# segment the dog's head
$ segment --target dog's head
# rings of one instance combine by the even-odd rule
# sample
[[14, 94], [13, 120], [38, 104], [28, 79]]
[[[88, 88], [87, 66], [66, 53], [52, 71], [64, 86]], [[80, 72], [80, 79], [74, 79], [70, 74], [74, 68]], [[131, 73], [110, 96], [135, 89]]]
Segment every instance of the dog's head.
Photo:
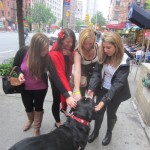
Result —
[[77, 106], [76, 108], [71, 111], [73, 111], [73, 115], [74, 115], [85, 120], [89, 122], [91, 122], [95, 115], [95, 108], [94, 110], [95, 104], [94, 100], [88, 97], [89, 98], [85, 97], [83, 97], [77, 102]]

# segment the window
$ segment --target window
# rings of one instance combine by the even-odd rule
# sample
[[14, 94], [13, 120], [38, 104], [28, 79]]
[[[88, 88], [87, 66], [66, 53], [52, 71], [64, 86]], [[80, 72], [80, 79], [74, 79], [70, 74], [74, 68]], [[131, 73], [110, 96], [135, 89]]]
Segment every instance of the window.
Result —
[[119, 13], [117, 12], [119, 11], [115, 11], [114, 14], [113, 20], [114, 18], [114, 20], [118, 20]]
[[9, 0], [7, 3], [8, 8], [10, 5]]
[[8, 17], [10, 17], [10, 12], [8, 12]]
[[120, 5], [120, 1], [122, 0], [116, 0], [116, 5]]
[[4, 18], [4, 11], [2, 11], [2, 15]]

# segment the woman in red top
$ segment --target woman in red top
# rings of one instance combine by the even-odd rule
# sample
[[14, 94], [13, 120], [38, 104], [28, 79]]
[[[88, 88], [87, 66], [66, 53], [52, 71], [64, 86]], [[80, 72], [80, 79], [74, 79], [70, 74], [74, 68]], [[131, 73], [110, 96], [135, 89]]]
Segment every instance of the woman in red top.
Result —
[[72, 55], [75, 47], [75, 35], [73, 31], [71, 29], [65, 28], [66, 29], [62, 29], [58, 34], [58, 38], [56, 42], [53, 46], [49, 53], [52, 66], [53, 66], [53, 70], [54, 71], [50, 72], [50, 79], [52, 91], [53, 98], [52, 111], [54, 117], [56, 122], [54, 126], [58, 127], [61, 125], [60, 116], [60, 103], [61, 101], [63, 105], [62, 110], [63, 110], [67, 109], [65, 105], [69, 105], [71, 107], [75, 107], [76, 105], [75, 99], [72, 96], [72, 91], [69, 82], [70, 76], [72, 71], [73, 59]]

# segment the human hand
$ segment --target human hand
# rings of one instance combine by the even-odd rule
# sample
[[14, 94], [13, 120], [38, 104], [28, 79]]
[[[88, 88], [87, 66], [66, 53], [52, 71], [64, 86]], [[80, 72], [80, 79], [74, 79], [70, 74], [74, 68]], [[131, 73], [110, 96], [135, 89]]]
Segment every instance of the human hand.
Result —
[[71, 52], [69, 50], [63, 49], [63, 55], [65, 55], [70, 56], [71, 54]]
[[95, 111], [100, 111], [104, 106], [104, 102], [102, 101], [100, 101], [98, 105], [95, 106]]
[[67, 98], [66, 101], [67, 105], [71, 107], [71, 108], [75, 108], [77, 105], [76, 100], [72, 97], [71, 96]]
[[87, 96], [89, 96], [89, 97], [93, 98], [94, 94], [94, 92], [92, 90], [88, 90], [87, 92]]
[[22, 73], [20, 73], [18, 78], [20, 82], [24, 83], [25, 81], [24, 74]]
[[80, 98], [81, 100], [81, 94], [80, 93], [78, 94], [74, 94], [73, 92], [73, 97], [77, 102]]

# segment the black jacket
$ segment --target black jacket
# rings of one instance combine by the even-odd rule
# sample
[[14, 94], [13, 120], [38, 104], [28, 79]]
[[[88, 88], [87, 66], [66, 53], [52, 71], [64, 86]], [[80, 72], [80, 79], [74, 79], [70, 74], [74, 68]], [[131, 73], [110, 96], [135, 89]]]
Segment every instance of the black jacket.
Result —
[[[125, 56], [122, 62], [114, 74], [111, 81], [111, 87], [105, 95], [103, 95], [102, 100], [105, 104], [106, 104], [112, 100], [119, 101], [124, 101], [130, 98], [131, 96], [128, 82], [128, 78], [127, 80], [129, 74], [130, 68], [129, 64], [126, 63], [126, 60], [127, 56]], [[88, 90], [89, 89], [95, 92], [100, 92], [100, 91], [102, 87], [102, 83], [103, 77], [102, 77], [104, 72], [103, 71], [103, 64], [101, 64], [97, 63], [94, 70], [93, 74], [90, 80], [89, 86]]]
[[[14, 70], [18, 73], [18, 74], [23, 73], [20, 67], [25, 56], [27, 52], [29, 47], [28, 46], [24, 46], [26, 47], [23, 47], [17, 51], [17, 52], [14, 59], [13, 65], [13, 67], [16, 66], [18, 67]], [[47, 86], [48, 84], [48, 77], [46, 72], [42, 74], [42, 78], [43, 80], [46, 84]]]

